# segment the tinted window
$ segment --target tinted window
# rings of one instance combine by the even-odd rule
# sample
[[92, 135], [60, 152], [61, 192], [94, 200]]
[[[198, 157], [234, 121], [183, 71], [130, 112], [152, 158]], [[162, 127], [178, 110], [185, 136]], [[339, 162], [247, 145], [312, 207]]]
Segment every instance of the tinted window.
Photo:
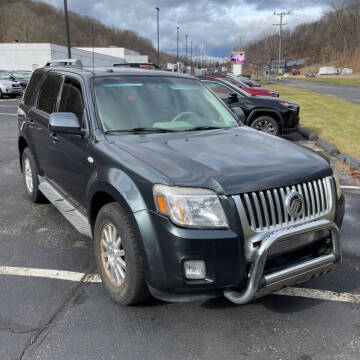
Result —
[[205, 84], [213, 91], [222, 99], [228, 99], [231, 93], [235, 92], [231, 90], [225, 86], [221, 84], [215, 82], [209, 81], [204, 81]]
[[71, 112], [75, 114], [82, 123], [83, 113], [84, 106], [82, 93], [80, 84], [78, 80], [71, 78], [66, 77], [62, 89], [61, 98], [58, 111], [61, 112]]
[[38, 72], [39, 73], [34, 73], [31, 78], [25, 92], [23, 101], [25, 105], [33, 105], [39, 83], [42, 77], [42, 73]]
[[38, 108], [43, 111], [49, 114], [55, 112], [58, 95], [61, 85], [62, 81], [62, 77], [58, 75], [48, 75], [42, 86], [40, 90], [38, 102]]

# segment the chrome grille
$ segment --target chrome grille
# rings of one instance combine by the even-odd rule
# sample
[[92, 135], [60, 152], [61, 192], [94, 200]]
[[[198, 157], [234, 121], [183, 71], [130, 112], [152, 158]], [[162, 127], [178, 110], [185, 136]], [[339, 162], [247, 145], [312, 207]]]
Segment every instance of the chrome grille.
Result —
[[[240, 199], [249, 224], [254, 231], [260, 231], [269, 230], [286, 227], [290, 225], [301, 223], [320, 217], [328, 213], [332, 207], [332, 177], [326, 177], [321, 179], [302, 183], [295, 185], [248, 193], [237, 195]], [[285, 199], [287, 194], [293, 190], [298, 192], [304, 197], [304, 212], [300, 217], [296, 218], [291, 217], [286, 210]]]

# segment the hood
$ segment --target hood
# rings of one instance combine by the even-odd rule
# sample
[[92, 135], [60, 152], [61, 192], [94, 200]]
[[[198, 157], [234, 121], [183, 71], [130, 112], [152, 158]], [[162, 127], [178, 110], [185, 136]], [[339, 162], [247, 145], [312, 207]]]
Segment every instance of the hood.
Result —
[[202, 187], [211, 189], [220, 194], [230, 195], [239, 193], [290, 185], [331, 175], [331, 169], [326, 160], [311, 151], [283, 139], [266, 134], [247, 127], [236, 127], [222, 130], [156, 134], [130, 135], [108, 135], [108, 139], [120, 148], [132, 154], [169, 178], [174, 184], [179, 186]]

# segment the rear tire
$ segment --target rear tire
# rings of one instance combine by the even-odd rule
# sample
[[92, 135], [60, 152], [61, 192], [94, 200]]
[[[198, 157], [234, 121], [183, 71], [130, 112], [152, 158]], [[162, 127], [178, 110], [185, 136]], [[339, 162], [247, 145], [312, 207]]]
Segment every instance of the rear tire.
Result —
[[113, 301], [122, 305], [133, 305], [144, 301], [149, 297], [149, 293], [145, 281], [142, 259], [135, 234], [127, 214], [119, 204], [114, 202], [104, 205], [100, 210], [96, 219], [94, 233], [94, 241], [95, 257], [98, 269], [104, 286]]
[[34, 158], [29, 148], [27, 146], [22, 153], [22, 170], [25, 189], [27, 196], [31, 202], [36, 203], [41, 203], [46, 202], [45, 196], [41, 193], [38, 187], [39, 185], [38, 175], [39, 175], [36, 163]]
[[262, 116], [258, 116], [251, 124], [251, 127], [263, 132], [273, 135], [278, 136], [280, 132], [280, 128], [277, 119], [276, 121], [273, 117], [266, 115]]

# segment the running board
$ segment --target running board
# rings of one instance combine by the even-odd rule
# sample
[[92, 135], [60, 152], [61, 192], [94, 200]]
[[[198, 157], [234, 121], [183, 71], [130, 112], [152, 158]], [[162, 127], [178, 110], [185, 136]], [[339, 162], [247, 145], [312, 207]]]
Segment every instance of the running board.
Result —
[[77, 231], [86, 236], [92, 238], [91, 229], [90, 225], [86, 216], [75, 207], [69, 200], [65, 199], [59, 191], [55, 189], [53, 185], [43, 177], [39, 177], [39, 189], [45, 196], [60, 212], [75, 228]]

